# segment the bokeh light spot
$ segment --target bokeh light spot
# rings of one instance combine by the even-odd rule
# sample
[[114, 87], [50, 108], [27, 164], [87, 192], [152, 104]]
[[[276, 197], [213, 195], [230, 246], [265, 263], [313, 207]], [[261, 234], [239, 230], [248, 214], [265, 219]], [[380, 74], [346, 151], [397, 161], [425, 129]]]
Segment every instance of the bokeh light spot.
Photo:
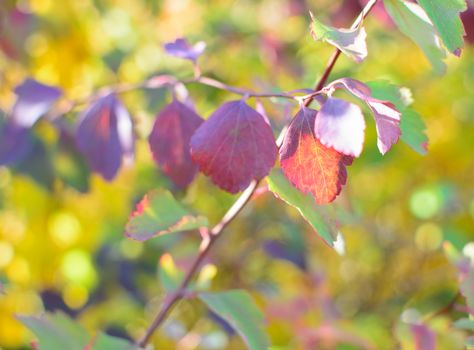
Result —
[[79, 284], [71, 283], [66, 286], [63, 291], [62, 295], [63, 299], [67, 306], [73, 309], [77, 309], [83, 306], [87, 302], [89, 295], [87, 288]]
[[61, 271], [65, 278], [70, 281], [76, 283], [81, 284], [88, 287], [91, 287], [95, 285], [97, 278], [96, 272], [91, 261], [91, 257], [86, 251], [80, 250], [72, 250], [63, 256], [61, 267]]
[[428, 251], [432, 251], [438, 249], [441, 245], [443, 237], [443, 233], [441, 228], [437, 225], [433, 223], [424, 223], [417, 228], [415, 236], [415, 241], [418, 248], [422, 250]]
[[414, 192], [410, 199], [410, 209], [413, 215], [421, 219], [427, 219], [432, 217], [436, 215], [440, 211], [442, 203], [441, 204], [441, 199], [435, 191], [430, 189], [422, 189]]
[[14, 255], [14, 251], [13, 246], [9, 243], [2, 241], [0, 241], [0, 268], [3, 268], [9, 264], [12, 260]]
[[79, 220], [71, 213], [65, 211], [61, 211], [54, 214], [49, 218], [48, 223], [48, 230], [51, 237], [55, 244], [61, 247], [67, 247], [75, 243], [79, 237], [81, 230], [81, 226]]

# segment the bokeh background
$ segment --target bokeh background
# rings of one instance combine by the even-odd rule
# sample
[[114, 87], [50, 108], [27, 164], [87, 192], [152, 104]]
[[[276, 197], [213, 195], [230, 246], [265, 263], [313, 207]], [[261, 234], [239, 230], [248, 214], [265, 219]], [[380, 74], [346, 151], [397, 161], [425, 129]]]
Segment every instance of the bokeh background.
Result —
[[[414, 106], [424, 117], [430, 142], [428, 155], [422, 157], [400, 142], [383, 158], [376, 148], [374, 125], [369, 121], [364, 153], [349, 169], [349, 178], [336, 207], [346, 243], [346, 255], [340, 256], [322, 242], [296, 211], [266, 192], [257, 197], [231, 226], [212, 253], [201, 280], [215, 290], [242, 288], [249, 289], [265, 313], [267, 329], [275, 349], [373, 349], [414, 348], [413, 339], [400, 320], [414, 313], [424, 318], [448, 305], [458, 291], [457, 272], [443, 252], [444, 240], [460, 249], [474, 237], [474, 48], [468, 43], [460, 59], [449, 57], [447, 76], [436, 76], [419, 49], [393, 27], [380, 7], [364, 22], [368, 32], [369, 59], [358, 65], [341, 56], [331, 78], [349, 76], [365, 81], [385, 79], [412, 90]], [[171, 97], [166, 90], [128, 92], [121, 97], [134, 118], [138, 137], [136, 164], [123, 168], [116, 179], [109, 183], [90, 172], [76, 153], [63, 145], [55, 128], [43, 120], [34, 127], [41, 144], [28, 165], [11, 168], [0, 167], [0, 279], [3, 291], [0, 295], [0, 349], [28, 349], [33, 335], [14, 318], [13, 314], [38, 314], [46, 310], [60, 309], [73, 316], [90, 331], [105, 329], [111, 334], [135, 339], [142, 333], [165, 294], [157, 273], [162, 254], [170, 253], [178, 266], [186, 268], [199, 247], [199, 235], [193, 232], [154, 239], [144, 244], [124, 239], [123, 228], [137, 200], [149, 189], [168, 186], [185, 205], [217, 222], [235, 198], [212, 185], [202, 174], [186, 191], [176, 191], [155, 166], [146, 141], [156, 114]], [[61, 86], [69, 99], [81, 99], [102, 86], [139, 82], [157, 73], [170, 73], [185, 79], [193, 76], [190, 63], [165, 55], [161, 45], [178, 37], [207, 42], [206, 53], [199, 59], [203, 73], [229, 84], [263, 91], [311, 88], [318, 79], [333, 48], [310, 39], [308, 9], [327, 23], [348, 27], [361, 8], [358, 1], [322, 0], [2, 0], [0, 4], [0, 108], [8, 112], [15, 99], [13, 88], [29, 75], [44, 83]], [[169, 320], [154, 338], [155, 349], [243, 349], [243, 342], [197, 302], [184, 301], [172, 313]], [[465, 334], [449, 325], [463, 313], [454, 310], [428, 319], [427, 324], [437, 334], [438, 349], [462, 349]], [[236, 97], [209, 87], [189, 85], [189, 91], [199, 113], [205, 118], [221, 103]], [[296, 106], [279, 101], [263, 101], [276, 133], [295, 111]], [[472, 41], [473, 9], [463, 17]], [[63, 118], [74, 122], [78, 109]]]

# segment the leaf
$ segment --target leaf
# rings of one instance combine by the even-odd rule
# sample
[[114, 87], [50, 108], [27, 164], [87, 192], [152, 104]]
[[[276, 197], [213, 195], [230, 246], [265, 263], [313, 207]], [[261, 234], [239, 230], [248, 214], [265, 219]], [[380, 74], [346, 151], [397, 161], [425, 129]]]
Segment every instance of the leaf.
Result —
[[194, 178], [197, 172], [197, 165], [192, 161], [189, 146], [190, 140], [195, 131], [202, 123], [203, 119], [187, 106], [177, 100], [173, 100], [173, 102], [167, 105], [158, 115], [156, 119], [151, 133], [149, 137], [149, 145], [156, 163], [161, 167], [163, 171], [178, 187], [183, 188], [190, 184]]
[[227, 322], [237, 331], [244, 341], [248, 349], [253, 350], [261, 350], [265, 349], [269, 346], [267, 337], [263, 329], [263, 324], [264, 320], [263, 315], [256, 305], [251, 297], [247, 292], [240, 290], [232, 290], [218, 293], [199, 293], [199, 298], [215, 313]]
[[122, 157], [129, 161], [133, 159], [134, 148], [133, 143], [134, 139], [132, 122], [130, 116], [119, 100], [113, 94], [109, 94], [95, 101], [82, 115], [79, 121], [76, 132], [76, 141], [79, 149], [86, 158], [92, 170], [98, 173], [105, 179], [109, 181], [115, 177], [122, 163]]
[[253, 179], [259, 180], [266, 176], [274, 165], [277, 154], [277, 149], [271, 128], [262, 116], [246, 104], [243, 100], [224, 103], [197, 130], [191, 139], [191, 155], [203, 173], [211, 177], [212, 181], [221, 188], [231, 193], [236, 193], [246, 188]]
[[474, 331], [474, 320], [466, 318], [463, 318], [458, 320], [453, 323], [453, 326], [457, 328], [462, 329]]
[[168, 292], [172, 292], [177, 290], [184, 276], [184, 272], [178, 269], [171, 255], [166, 253], [160, 257], [159, 264], [159, 278], [160, 282], [164, 289]]
[[176, 201], [170, 192], [162, 189], [149, 192], [137, 205], [136, 210], [131, 216], [126, 226], [125, 236], [140, 241], [145, 241], [155, 236], [171, 233], [185, 231], [207, 226], [208, 222], [205, 217], [192, 215]]
[[[90, 350], [139, 350], [139, 348], [125, 339], [114, 337], [104, 333], [100, 333], [96, 338], [90, 348]], [[89, 350], [88, 348], [84, 350]]]
[[278, 198], [290, 205], [296, 208], [303, 217], [313, 228], [320, 237], [331, 247], [336, 248], [336, 243], [343, 238], [339, 238], [340, 234], [332, 227], [328, 224], [324, 218], [320, 215], [318, 206], [316, 205], [312, 196], [308, 194], [306, 195], [293, 188], [280, 170], [274, 169], [267, 178], [269, 189]]
[[400, 125], [401, 133], [401, 140], [410, 146], [415, 151], [423, 155], [427, 153], [428, 139], [425, 133], [426, 127], [421, 117], [414, 109], [407, 107], [408, 103], [404, 99], [402, 89], [386, 81], [375, 81], [366, 83], [370, 88], [372, 92], [372, 96], [376, 98], [392, 102], [401, 113], [401, 121]]
[[174, 42], [166, 43], [164, 46], [166, 52], [170, 55], [181, 58], [189, 60], [196, 62], [197, 58], [204, 52], [206, 46], [205, 42], [201, 41], [196, 43], [197, 44], [192, 45], [184, 38], [177, 38]]
[[73, 350], [83, 350], [86, 346], [88, 342], [88, 334], [81, 326], [77, 324], [66, 315], [60, 312], [53, 314], [47, 314], [40, 317], [17, 316], [17, 319], [32, 331], [38, 339], [41, 350], [60, 350], [64, 349]]
[[311, 34], [314, 40], [318, 41], [322, 40], [336, 47], [346, 55], [359, 63], [366, 58], [367, 54], [366, 36], [366, 31], [361, 25], [354, 29], [339, 29], [324, 25], [315, 18], [311, 12], [310, 13], [312, 19], [311, 28]]
[[459, 14], [467, 10], [467, 5], [465, 0], [418, 0], [418, 2], [425, 11], [428, 16], [435, 27], [448, 50], [457, 56], [460, 56], [464, 43], [463, 36], [466, 34]]
[[352, 158], [344, 155], [331, 148], [326, 147], [315, 137], [314, 130], [315, 120], [317, 117], [317, 111], [303, 107], [296, 115], [290, 124], [284, 138], [280, 153], [281, 165], [284, 175], [289, 179], [291, 184], [305, 194], [311, 192], [318, 204], [324, 204], [333, 201], [340, 192], [347, 179], [347, 172], [345, 166], [351, 164]]
[[14, 89], [17, 95], [17, 99], [12, 110], [12, 119], [16, 125], [28, 128], [34, 125], [41, 116], [46, 113], [61, 95], [62, 91], [55, 87], [43, 84], [35, 80], [28, 78]]
[[377, 144], [380, 152], [384, 154], [390, 150], [391, 146], [397, 142], [401, 134], [400, 127], [400, 113], [391, 102], [377, 99], [373, 97], [370, 88], [362, 82], [349, 78], [343, 78], [335, 81], [328, 85], [325, 89], [329, 92], [333, 91], [334, 89], [343, 88], [366, 103], [371, 110], [373, 114], [376, 125], [377, 133]]
[[473, 315], [474, 315], [474, 269], [471, 268], [460, 284], [460, 291], [462, 295], [466, 298], [466, 303], [469, 309], [469, 313]]
[[435, 350], [436, 346], [436, 336], [434, 332], [425, 325], [421, 324], [410, 324], [410, 330], [413, 336], [415, 345], [415, 350]]
[[358, 157], [362, 152], [365, 134], [365, 121], [361, 110], [358, 106], [340, 99], [329, 97], [322, 106], [315, 121], [315, 134], [322, 144], [328, 147], [332, 147], [339, 152], [349, 156]]
[[17, 125], [10, 119], [5, 122], [0, 121], [0, 166], [17, 164], [18, 163], [26, 158], [32, 149], [33, 141], [30, 129]]
[[384, 4], [387, 11], [401, 32], [410, 38], [415, 44], [421, 48], [433, 67], [434, 71], [440, 74], [444, 73], [447, 65], [443, 62], [446, 57], [446, 51], [441, 45], [440, 39], [433, 25], [424, 10], [418, 4], [402, 0], [384, 0]]

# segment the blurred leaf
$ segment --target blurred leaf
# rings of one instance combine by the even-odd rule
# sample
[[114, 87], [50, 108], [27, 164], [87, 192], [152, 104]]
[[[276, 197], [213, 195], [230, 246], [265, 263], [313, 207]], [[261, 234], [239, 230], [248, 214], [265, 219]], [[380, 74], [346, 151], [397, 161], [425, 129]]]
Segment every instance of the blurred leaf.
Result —
[[423, 155], [427, 153], [428, 138], [425, 133], [426, 127], [420, 115], [416, 111], [409, 107], [407, 105], [403, 98], [402, 90], [398, 87], [386, 81], [375, 81], [367, 83], [371, 90], [373, 97], [383, 100], [387, 100], [394, 104], [401, 113], [401, 120], [400, 124], [401, 132], [401, 140], [410, 146], [415, 151]]
[[197, 59], [204, 51], [206, 46], [205, 42], [201, 41], [196, 43], [197, 44], [192, 45], [184, 38], [177, 38], [174, 42], [166, 43], [164, 46], [166, 52], [170, 55], [181, 58], [189, 60], [195, 63]]
[[436, 334], [430, 329], [426, 325], [420, 324], [410, 324], [410, 330], [413, 336], [415, 345], [415, 350], [435, 350], [436, 346]]
[[311, 28], [311, 33], [314, 39], [318, 41], [320, 40], [325, 41], [336, 47], [346, 55], [359, 63], [367, 57], [366, 32], [363, 26], [361, 25], [354, 29], [339, 29], [325, 25], [320, 22], [310, 13], [312, 19]]
[[94, 344], [90, 346], [90, 350], [138, 350], [138, 347], [131, 343], [127, 340], [120, 338], [115, 337], [102, 333], [95, 338]]
[[246, 292], [241, 290], [234, 290], [218, 293], [199, 293], [199, 298], [214, 312], [230, 324], [239, 334], [243, 339], [249, 350], [262, 350], [268, 347], [268, 340], [263, 328], [264, 318], [260, 310], [258, 309], [250, 295]]
[[469, 309], [470, 314], [474, 314], [474, 269], [472, 268], [471, 268], [465, 277], [460, 286], [460, 290], [462, 294], [466, 299], [466, 302]]
[[460, 56], [464, 43], [463, 37], [465, 33], [462, 22], [459, 14], [467, 9], [466, 0], [418, 0], [418, 2], [431, 20], [438, 32], [448, 50], [458, 56]]
[[87, 332], [79, 325], [64, 314], [59, 312], [54, 314], [47, 314], [40, 317], [17, 316], [17, 318], [37, 336], [41, 350], [82, 350], [86, 347], [89, 338]]
[[269, 190], [273, 192], [277, 198], [279, 198], [288, 204], [296, 208], [307, 222], [308, 222], [322, 239], [330, 246], [334, 248], [335, 244], [338, 240], [338, 234], [334, 228], [330, 227], [319, 213], [319, 209], [313, 198], [310, 194], [304, 194], [292, 186], [282, 173], [280, 169], [273, 169], [267, 179]]
[[462, 329], [474, 331], [474, 320], [466, 318], [463, 318], [458, 320], [453, 323], [453, 326], [457, 328]]
[[437, 32], [424, 11], [418, 4], [402, 0], [384, 0], [384, 4], [387, 11], [402, 33], [403, 33], [416, 43], [423, 51], [431, 63], [435, 71], [440, 74], [444, 73], [446, 69], [446, 65], [443, 61], [446, 57], [446, 53], [440, 42]]
[[62, 91], [58, 88], [43, 84], [37, 81], [28, 78], [14, 89], [18, 97], [12, 111], [12, 119], [16, 125], [28, 128], [34, 125], [39, 118], [49, 110], [54, 103], [61, 95]]
[[133, 239], [141, 241], [145, 241], [155, 236], [170, 233], [185, 231], [207, 226], [208, 222], [207, 218], [200, 216], [193, 215], [180, 205], [169, 191], [162, 189], [158, 189], [147, 194], [137, 205], [136, 210], [131, 216], [126, 226], [126, 230], [125, 235]]

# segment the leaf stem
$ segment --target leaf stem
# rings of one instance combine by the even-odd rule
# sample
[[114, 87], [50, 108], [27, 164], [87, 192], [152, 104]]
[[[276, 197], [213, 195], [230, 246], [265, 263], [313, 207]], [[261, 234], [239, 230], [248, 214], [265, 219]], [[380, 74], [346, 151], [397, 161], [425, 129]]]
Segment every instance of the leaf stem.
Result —
[[[203, 240], [199, 253], [188, 271], [176, 291], [166, 297], [162, 307], [137, 344], [138, 346], [143, 347], [147, 344], [156, 330], [164, 321], [169, 313], [173, 308], [183, 297], [190, 282], [214, 244], [221, 235], [224, 230], [238, 215], [250, 200], [258, 187], [259, 181], [255, 179], [244, 191], [229, 209], [219, 222], [210, 231], [209, 238]], [[204, 77], [199, 77], [195, 82], [210, 86], [238, 94], [259, 97], [281, 97], [285, 98], [298, 99], [289, 94], [256, 94], [251, 91], [233, 87], [225, 84], [213, 79]], [[326, 68], [315, 89], [315, 94], [323, 88], [340, 54], [340, 50], [337, 50], [331, 57]], [[378, 0], [370, 0], [360, 14], [351, 27], [357, 27], [367, 15]], [[278, 148], [282, 143], [284, 134], [286, 133], [287, 128], [283, 128], [277, 141]], [[313, 97], [314, 92], [306, 101], [304, 105], [309, 105]]]

